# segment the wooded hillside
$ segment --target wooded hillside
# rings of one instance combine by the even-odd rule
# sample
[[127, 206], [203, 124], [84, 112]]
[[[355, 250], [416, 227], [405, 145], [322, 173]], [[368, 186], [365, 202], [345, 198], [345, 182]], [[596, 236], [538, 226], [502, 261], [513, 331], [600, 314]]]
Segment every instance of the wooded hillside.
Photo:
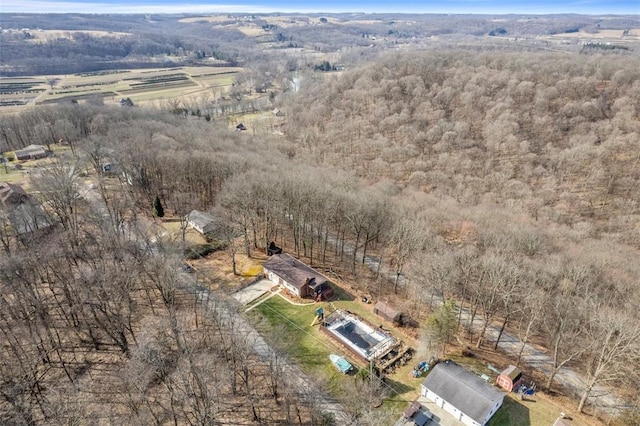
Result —
[[441, 196], [449, 196], [468, 206], [484, 203], [495, 203], [534, 218], [570, 225], [587, 222], [595, 232], [615, 232], [625, 242], [638, 247], [640, 166], [638, 139], [640, 135], [640, 60], [635, 56], [601, 55], [527, 54], [514, 53], [484, 54], [470, 52], [430, 53], [391, 54], [382, 60], [325, 81], [310, 82], [290, 106], [287, 130], [299, 153], [321, 163], [355, 171], [357, 175], [371, 182], [390, 180], [396, 184]]

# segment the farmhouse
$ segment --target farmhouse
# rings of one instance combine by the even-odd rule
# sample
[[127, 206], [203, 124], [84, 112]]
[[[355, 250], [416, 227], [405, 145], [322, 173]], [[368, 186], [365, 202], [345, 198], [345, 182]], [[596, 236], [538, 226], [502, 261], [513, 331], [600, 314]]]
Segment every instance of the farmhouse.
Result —
[[403, 320], [402, 317], [402, 313], [398, 311], [388, 304], [381, 301], [375, 304], [373, 312], [388, 321], [392, 322], [397, 325], [402, 325]]
[[510, 365], [498, 376], [496, 380], [496, 384], [500, 387], [509, 392], [511, 392], [518, 389], [522, 379], [522, 373], [516, 366]]
[[484, 426], [502, 405], [504, 397], [504, 393], [491, 386], [480, 378], [450, 360], [436, 365], [429, 374], [422, 384], [421, 395], [434, 402], [464, 424], [470, 426]]
[[333, 294], [333, 290], [328, 282], [327, 278], [302, 262], [287, 254], [273, 254], [264, 264], [263, 269], [264, 275], [269, 279], [275, 283], [281, 285], [292, 294], [299, 297], [305, 297], [310, 296], [316, 299], [323, 297], [325, 298], [329, 297]]
[[47, 156], [47, 153], [43, 145], [34, 145], [32, 144], [23, 149], [14, 151], [17, 160], [25, 160], [42, 158]]
[[188, 225], [203, 235], [208, 233], [214, 231], [217, 225], [217, 221], [215, 217], [208, 213], [196, 210], [192, 210], [187, 216], [187, 221]]

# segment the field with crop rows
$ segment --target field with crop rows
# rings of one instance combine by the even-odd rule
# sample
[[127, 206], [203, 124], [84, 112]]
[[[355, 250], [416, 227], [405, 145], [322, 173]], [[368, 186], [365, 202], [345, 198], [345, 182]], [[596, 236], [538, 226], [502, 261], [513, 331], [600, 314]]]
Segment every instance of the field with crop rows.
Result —
[[218, 66], [204, 66], [200, 67], [185, 67], [133, 70], [119, 70], [82, 73], [70, 75], [9, 78], [0, 78], [0, 112], [14, 111], [30, 104], [43, 104], [78, 101], [101, 97], [105, 103], [117, 103], [123, 98], [131, 98], [134, 104], [162, 99], [174, 99], [201, 93], [214, 92], [218, 95], [222, 94], [230, 87], [241, 68]]

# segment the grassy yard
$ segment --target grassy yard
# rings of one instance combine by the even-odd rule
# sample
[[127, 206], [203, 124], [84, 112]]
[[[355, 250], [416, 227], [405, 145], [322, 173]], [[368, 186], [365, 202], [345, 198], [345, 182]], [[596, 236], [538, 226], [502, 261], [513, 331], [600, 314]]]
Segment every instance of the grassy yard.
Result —
[[[349, 354], [344, 352], [330, 339], [319, 331], [318, 326], [311, 326], [317, 307], [322, 306], [327, 312], [331, 309], [329, 303], [313, 304], [301, 306], [292, 304], [280, 297], [273, 297], [256, 307], [252, 313], [261, 328], [267, 331], [276, 331], [279, 336], [286, 336], [280, 343], [284, 348], [306, 372], [328, 384], [328, 390], [339, 397], [341, 386], [351, 378], [342, 375], [335, 370], [327, 358], [331, 352], [344, 355], [354, 366], [358, 364]], [[514, 394], [507, 394], [503, 406], [488, 424], [492, 426], [547, 426], [553, 423], [563, 408], [542, 394], [537, 394], [529, 400], [522, 401]], [[387, 383], [393, 390], [383, 406], [384, 412], [399, 416], [409, 403], [418, 397], [420, 384], [425, 378], [413, 378], [411, 374], [412, 366], [420, 360], [414, 359], [387, 377]], [[333, 303], [334, 308], [349, 310], [374, 325], [382, 324], [386, 328], [394, 331], [392, 326], [373, 313], [373, 306], [356, 301], [352, 295], [336, 286], [336, 293]], [[487, 374], [492, 382], [497, 376], [487, 368], [486, 362], [473, 358], [452, 355], [449, 357], [477, 374]], [[416, 342], [406, 342], [412, 345]]]
[[23, 171], [18, 170], [8, 167], [7, 173], [5, 170], [4, 165], [0, 164], [0, 183], [6, 183], [4, 182], [13, 183], [19, 183], [27, 178]]
[[[292, 304], [280, 297], [273, 297], [260, 305], [253, 310], [254, 315], [258, 314], [263, 320], [260, 325], [270, 331], [279, 330], [279, 334], [286, 337], [286, 341], [278, 342], [297, 362], [306, 372], [330, 383], [330, 392], [337, 392], [339, 385], [344, 378], [331, 364], [328, 357], [332, 352], [341, 353], [338, 349], [331, 344], [327, 337], [319, 333], [317, 325], [312, 327], [311, 324], [315, 317], [315, 310], [319, 307], [329, 308], [326, 303], [301, 306]], [[352, 363], [353, 359], [346, 357]]]
[[[280, 297], [273, 297], [255, 308], [252, 315], [262, 320], [259, 326], [269, 331], [277, 330], [277, 335], [286, 336], [286, 342], [281, 342], [285, 349], [306, 372], [324, 382], [328, 383], [328, 390], [335, 395], [339, 395], [344, 383], [352, 377], [342, 375], [333, 367], [328, 358], [330, 353], [335, 353], [343, 355], [356, 367], [367, 367], [362, 363], [356, 360], [333, 343], [331, 339], [320, 332], [317, 325], [311, 326], [317, 308], [322, 306], [327, 312], [331, 310], [329, 303], [312, 304], [300, 306], [292, 304]], [[418, 396], [418, 391], [421, 380], [411, 377], [412, 363], [399, 369], [387, 378], [387, 385], [392, 389], [390, 398], [385, 401], [383, 405], [385, 412], [393, 412], [399, 416], [409, 403]], [[361, 316], [374, 324], [379, 324], [380, 320], [374, 322], [374, 315], [370, 312], [372, 305], [365, 305], [354, 302], [351, 295], [335, 287], [337, 299], [333, 303], [336, 308], [347, 309]]]
[[545, 426], [552, 425], [559, 415], [562, 409], [542, 398], [534, 396], [532, 400], [522, 401], [518, 399], [516, 395], [511, 393], [506, 396], [502, 407], [491, 420], [488, 424], [490, 426], [509, 426], [513, 425], [530, 426]]

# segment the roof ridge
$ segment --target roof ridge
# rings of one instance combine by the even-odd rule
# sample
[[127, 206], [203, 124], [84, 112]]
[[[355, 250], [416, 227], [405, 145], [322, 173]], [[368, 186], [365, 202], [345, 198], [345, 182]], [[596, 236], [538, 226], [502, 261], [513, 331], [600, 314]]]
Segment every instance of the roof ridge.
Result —
[[[464, 368], [458, 364], [453, 361], [445, 361], [446, 364], [452, 364], [459, 368], [461, 372], [466, 374], [471, 379], [477, 378], [479, 381], [479, 383], [486, 384], [489, 389], [499, 391], [491, 386], [486, 382], [484, 381], [474, 373]], [[462, 380], [458, 380], [468, 388], [473, 391], [477, 390], [472, 386], [462, 377], [455, 375], [452, 370], [448, 369], [444, 369], [450, 377], [454, 377], [454, 376]], [[493, 400], [483, 393], [473, 392], [477, 395], [482, 396], [486, 401], [491, 401]]]

